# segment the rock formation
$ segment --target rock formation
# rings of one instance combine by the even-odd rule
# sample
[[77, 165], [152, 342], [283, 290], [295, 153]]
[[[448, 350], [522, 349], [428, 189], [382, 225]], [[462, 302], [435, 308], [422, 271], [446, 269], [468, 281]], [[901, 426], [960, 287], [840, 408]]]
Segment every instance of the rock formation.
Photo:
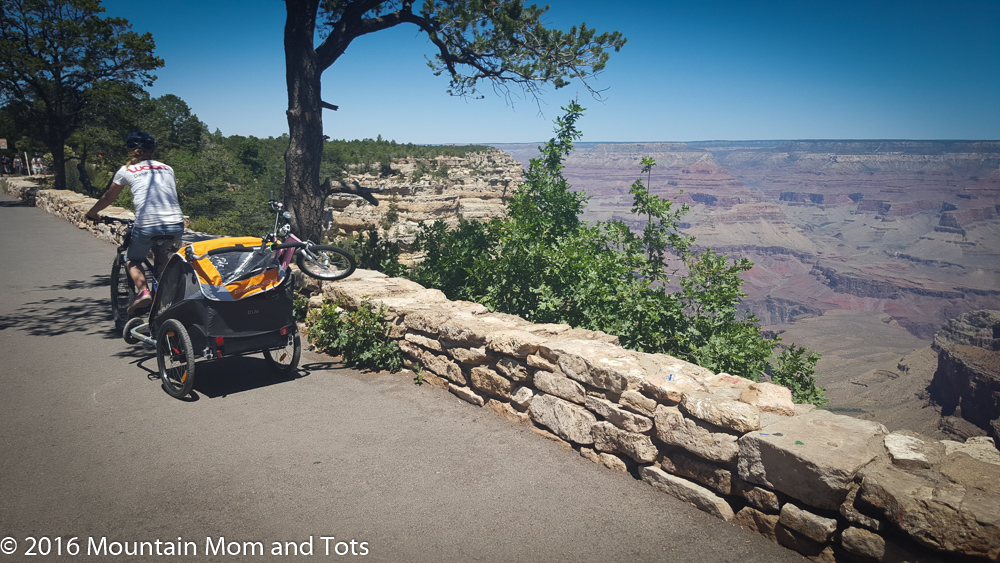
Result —
[[383, 177], [366, 174], [350, 174], [346, 180], [358, 182], [361, 186], [382, 190], [375, 195], [381, 205], [376, 207], [369, 205], [358, 198], [345, 195], [335, 195], [328, 198], [325, 207], [325, 229], [341, 235], [352, 235], [383, 224], [387, 216], [395, 215], [394, 224], [390, 229], [389, 237], [406, 245], [411, 242], [419, 224], [440, 219], [454, 226], [460, 216], [470, 220], [485, 220], [505, 214], [505, 202], [524, 174], [521, 165], [509, 155], [497, 150], [490, 150], [461, 157], [440, 157], [433, 159], [406, 158], [392, 162], [393, 176]]
[[938, 367], [930, 386], [931, 398], [942, 407], [942, 414], [959, 416], [984, 430], [1000, 443], [1000, 310], [984, 310], [964, 314], [950, 321], [935, 336], [932, 348], [938, 352]]

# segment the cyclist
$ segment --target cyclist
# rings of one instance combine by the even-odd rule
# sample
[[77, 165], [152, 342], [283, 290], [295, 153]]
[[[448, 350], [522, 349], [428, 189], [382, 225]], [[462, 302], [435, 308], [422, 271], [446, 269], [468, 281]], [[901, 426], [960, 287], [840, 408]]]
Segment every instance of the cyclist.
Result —
[[118, 170], [108, 190], [85, 215], [88, 219], [96, 222], [100, 220], [98, 213], [113, 203], [126, 185], [132, 193], [136, 218], [128, 251], [128, 270], [136, 289], [136, 298], [128, 307], [129, 315], [150, 305], [152, 301], [152, 295], [147, 286], [141, 262], [155, 244], [157, 269], [161, 269], [172, 252], [180, 248], [182, 235], [184, 231], [184, 219], [179, 205], [173, 168], [153, 159], [156, 146], [155, 138], [146, 132], [138, 131], [129, 135], [125, 141], [130, 158], [129, 162]]

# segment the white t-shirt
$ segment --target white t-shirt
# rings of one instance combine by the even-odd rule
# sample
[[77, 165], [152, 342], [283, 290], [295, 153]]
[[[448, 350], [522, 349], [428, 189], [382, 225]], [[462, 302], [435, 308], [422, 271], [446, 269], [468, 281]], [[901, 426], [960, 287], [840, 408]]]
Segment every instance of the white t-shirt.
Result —
[[133, 165], [122, 166], [112, 180], [116, 184], [129, 187], [132, 193], [136, 217], [136, 227], [145, 227], [180, 223], [184, 220], [178, 201], [174, 173], [170, 166], [154, 160], [146, 160]]

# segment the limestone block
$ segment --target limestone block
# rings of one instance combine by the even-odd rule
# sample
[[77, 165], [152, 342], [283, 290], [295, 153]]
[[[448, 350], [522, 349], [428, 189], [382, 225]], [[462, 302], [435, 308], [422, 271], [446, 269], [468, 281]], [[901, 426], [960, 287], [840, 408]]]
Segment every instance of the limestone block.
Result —
[[593, 412], [618, 427], [630, 432], [641, 433], [647, 432], [653, 428], [653, 421], [648, 417], [632, 413], [621, 408], [607, 400], [591, 396], [587, 396], [585, 402], [585, 406]]
[[485, 347], [476, 347], [468, 348], [457, 346], [443, 346], [448, 355], [458, 362], [465, 365], [483, 365], [491, 363], [492, 359], [486, 352]]
[[786, 527], [796, 531], [814, 541], [818, 543], [825, 543], [831, 540], [837, 529], [837, 519], [827, 518], [805, 510], [791, 503], [787, 503], [781, 507], [779, 522]]
[[566, 324], [552, 323], [538, 323], [522, 328], [545, 339], [560, 338], [565, 338], [565, 334], [573, 329], [571, 326]]
[[922, 439], [910, 433], [900, 433], [894, 432], [885, 436], [884, 443], [893, 464], [905, 469], [926, 469], [930, 467], [944, 456], [945, 449], [940, 443], [927, 438]]
[[944, 563], [954, 558], [949, 554], [943, 554], [939, 557], [928, 550], [918, 549], [914, 546], [906, 545], [892, 539], [887, 538], [863, 528], [850, 527], [841, 532], [841, 544], [847, 553], [862, 560], [886, 563], [897, 563], [917, 561], [921, 563]]
[[712, 393], [719, 393], [725, 391], [735, 391], [734, 395], [737, 399], [742, 392], [754, 383], [752, 380], [738, 376], [736, 376], [723, 372], [716, 374], [712, 374], [704, 378], [704, 382]]
[[719, 427], [742, 433], [760, 429], [760, 423], [759, 412], [756, 407], [746, 403], [720, 396], [701, 392], [684, 392], [680, 404], [682, 410], [689, 415]]
[[430, 338], [421, 334], [410, 331], [407, 331], [404, 337], [404, 339], [415, 344], [427, 349], [438, 352], [445, 352], [438, 340]]
[[841, 515], [849, 522], [854, 525], [863, 527], [874, 532], [881, 532], [883, 529], [883, 522], [862, 513], [855, 507], [855, 501], [857, 494], [860, 489], [860, 484], [854, 483], [849, 491], [847, 496], [841, 505], [839, 510]]
[[405, 296], [416, 299], [426, 308], [431, 304], [444, 304], [448, 301], [440, 291], [426, 289], [414, 282], [400, 278], [389, 278], [384, 276], [353, 276], [344, 280], [323, 283], [323, 292], [332, 302], [343, 297], [349, 306], [356, 309], [359, 304], [366, 299], [376, 302], [381, 298]]
[[467, 385], [467, 380], [459, 365], [443, 356], [439, 356], [416, 345], [408, 341], [405, 340], [397, 342], [402, 352], [410, 356], [421, 364], [422, 368], [427, 370], [438, 376], [460, 385]]
[[728, 495], [733, 493], [733, 474], [732, 470], [701, 458], [684, 450], [674, 449], [664, 454], [661, 463], [662, 468], [668, 472], [697, 482], [709, 487], [718, 493]]
[[771, 491], [747, 482], [734, 475], [732, 478], [732, 494], [743, 497], [752, 506], [757, 509], [766, 513], [778, 513], [780, 509], [780, 501], [777, 495]]
[[985, 436], [967, 438], [965, 443], [948, 440], [941, 441], [945, 448], [945, 454], [950, 455], [955, 452], [962, 452], [980, 461], [993, 464], [1000, 465], [1000, 453], [997, 449], [992, 438]]
[[606, 452], [600, 452], [598, 455], [601, 463], [609, 469], [624, 473], [628, 473], [628, 466], [626, 462], [617, 456]]
[[730, 522], [735, 516], [731, 507], [725, 500], [709, 490], [683, 478], [672, 475], [654, 466], [645, 466], [640, 469], [641, 478], [655, 488], [691, 504], [702, 510]]
[[936, 468], [945, 477], [952, 482], [971, 489], [976, 489], [988, 494], [997, 496], [1000, 503], [1000, 466], [984, 462], [969, 456], [963, 452], [958, 452], [947, 456]]
[[884, 453], [883, 438], [888, 432], [881, 424], [838, 415], [822, 410], [816, 410], [804, 415], [782, 419], [758, 432], [749, 432], [739, 439], [739, 475], [743, 479], [789, 495], [817, 508], [836, 510], [844, 500], [854, 478], [862, 467]]
[[786, 387], [765, 382], [751, 384], [741, 392], [740, 401], [753, 405], [760, 411], [770, 412], [786, 416], [794, 416], [795, 408], [790, 389]]
[[605, 466], [610, 469], [621, 472], [628, 472], [628, 464], [616, 455], [604, 452], [598, 452], [590, 448], [582, 447], [580, 450], [581, 456], [594, 462]]
[[484, 406], [485, 400], [471, 389], [467, 387], [454, 385], [455, 384], [449, 384], [449, 391], [464, 400], [478, 406]]
[[870, 560], [882, 561], [885, 555], [885, 550], [886, 546], [885, 541], [881, 536], [863, 528], [850, 527], [842, 532], [841, 539], [841, 543], [845, 550], [854, 556]]
[[307, 305], [308, 309], [318, 309], [322, 307], [325, 303], [323, 296], [319, 295], [309, 297]]
[[623, 430], [608, 422], [603, 421], [594, 423], [591, 430], [595, 447], [598, 451], [613, 453], [620, 453], [628, 456], [639, 463], [650, 463], [656, 460], [658, 451], [649, 436]]
[[531, 379], [531, 374], [526, 363], [511, 357], [504, 356], [497, 360], [495, 367], [501, 374], [515, 382], [520, 383], [529, 382]]
[[580, 455], [585, 458], [595, 463], [601, 463], [600, 454], [591, 448], [581, 447], [580, 450]]
[[526, 386], [521, 386], [514, 389], [510, 399], [513, 404], [522, 409], [527, 409], [534, 395], [532, 389]]
[[452, 312], [442, 307], [409, 313], [403, 318], [403, 324], [407, 329], [421, 332], [432, 335], [436, 338], [438, 334], [438, 329], [448, 323], [448, 319], [452, 317]]
[[641, 364], [647, 370], [647, 375], [640, 383], [638, 387], [642, 392], [658, 400], [671, 403], [678, 403], [685, 391], [709, 391], [708, 387], [704, 384], [704, 380], [714, 375], [711, 371], [696, 365], [664, 354], [638, 354]]
[[545, 358], [555, 358], [561, 371], [572, 379], [597, 388], [620, 393], [629, 388], [630, 383], [636, 387], [646, 374], [640, 366], [636, 354], [616, 346], [594, 341], [572, 340], [551, 340], [541, 345], [539, 349]]
[[[383, 308], [383, 318], [394, 323], [398, 323], [404, 332], [407, 328], [402, 324], [402, 320], [405, 315], [415, 311], [432, 309], [436, 305], [421, 303], [419, 297], [382, 297], [372, 302]], [[347, 308], [356, 308], [358, 304], [351, 306], [349, 300]], [[322, 295], [328, 296], [332, 293], [328, 291]], [[321, 282], [324, 283], [340, 283], [338, 282]], [[329, 290], [333, 291], [329, 286], [325, 286]]]
[[767, 514], [750, 506], [746, 506], [736, 513], [733, 522], [748, 529], [766, 537], [772, 541], [776, 542], [775, 532], [775, 528], [778, 523], [779, 516], [776, 514]]
[[535, 388], [542, 392], [556, 396], [578, 404], [584, 404], [586, 399], [585, 390], [581, 384], [562, 375], [543, 371], [536, 372], [533, 380]]
[[637, 413], [650, 417], [654, 417], [657, 404], [655, 400], [647, 397], [638, 391], [629, 389], [623, 392], [620, 397], [619, 403], [622, 407]]
[[509, 403], [504, 402], [494, 399], [488, 399], [484, 406], [495, 413], [511, 422], [522, 424], [530, 422], [530, 417], [525, 413], [519, 412], [512, 407]]
[[521, 330], [504, 330], [488, 334], [486, 340], [486, 348], [490, 351], [523, 359], [537, 351], [539, 346], [545, 339], [528, 332]]
[[481, 366], [471, 368], [469, 378], [473, 387], [482, 392], [507, 400], [509, 400], [513, 387], [513, 383], [488, 367]]
[[[881, 513], [883, 517], [920, 544], [932, 549], [997, 560], [1000, 555], [1000, 493], [994, 487], [1000, 487], [1000, 467], [967, 458], [967, 463], [978, 464], [968, 469], [981, 472], [993, 471], [985, 476], [994, 486], [985, 490], [953, 482], [951, 478], [959, 477], [957, 470], [950, 479], [933, 472], [924, 472], [919, 475], [907, 472], [895, 466], [877, 465], [864, 469], [858, 498]], [[983, 482], [983, 477], [973, 477]]]
[[484, 315], [489, 313], [489, 309], [484, 305], [469, 301], [456, 300], [458, 301], [449, 301], [450, 307], [457, 315], [469, 316]]
[[557, 366], [539, 353], [529, 355], [526, 359], [527, 365], [537, 369], [552, 372], [557, 371]]
[[531, 401], [528, 412], [533, 421], [546, 427], [563, 439], [580, 444], [592, 444], [594, 440], [590, 429], [596, 421], [596, 417], [584, 408], [570, 403], [557, 397], [546, 394], [538, 394]]
[[447, 324], [439, 327], [437, 333], [446, 345], [472, 348], [485, 346], [487, 336], [496, 331], [506, 330], [514, 327], [515, 323], [505, 319], [498, 318], [492, 315], [474, 315], [456, 311], [448, 320]]
[[727, 463], [734, 461], [739, 453], [738, 437], [723, 431], [711, 425], [684, 416], [678, 408], [658, 405], [654, 419], [657, 437], [662, 441], [670, 445], [678, 446], [686, 450], [709, 460]]
[[775, 528], [775, 536], [778, 544], [796, 551], [801, 554], [817, 561], [822, 559], [820, 556], [828, 546], [825, 544], [816, 542], [805, 536], [785, 526], [781, 523], [779, 517], [779, 521]]

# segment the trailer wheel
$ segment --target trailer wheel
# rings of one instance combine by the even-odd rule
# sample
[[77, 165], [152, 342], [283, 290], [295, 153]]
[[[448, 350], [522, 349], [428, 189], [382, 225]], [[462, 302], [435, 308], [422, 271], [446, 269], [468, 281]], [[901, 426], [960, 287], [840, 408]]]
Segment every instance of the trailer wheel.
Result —
[[157, 343], [156, 348], [159, 373], [165, 390], [173, 397], [182, 398], [190, 393], [194, 383], [195, 367], [195, 360], [189, 335], [183, 325], [175, 319], [168, 319], [160, 328], [157, 334]]
[[145, 323], [143, 317], [133, 317], [126, 322], [123, 331], [123, 338], [126, 343], [132, 345], [139, 343], [140, 341], [131, 335], [131, 332], [137, 327]]
[[289, 343], [285, 347], [274, 350], [263, 350], [264, 356], [272, 370], [283, 376], [291, 375], [296, 370], [301, 354], [301, 342], [299, 334], [296, 333]]

